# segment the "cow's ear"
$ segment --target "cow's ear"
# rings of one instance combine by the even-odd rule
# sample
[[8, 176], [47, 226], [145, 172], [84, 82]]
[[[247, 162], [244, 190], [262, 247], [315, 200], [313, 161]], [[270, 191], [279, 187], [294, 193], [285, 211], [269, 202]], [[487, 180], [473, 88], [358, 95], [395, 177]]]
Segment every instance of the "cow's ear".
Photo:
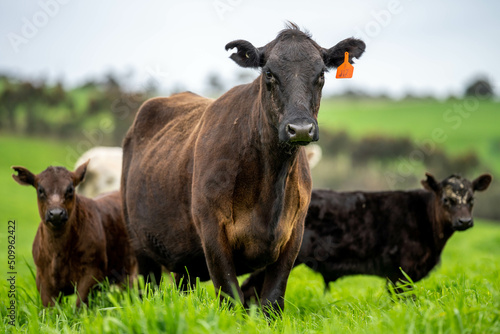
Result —
[[237, 40], [229, 43], [225, 46], [226, 51], [230, 49], [237, 48], [237, 51], [230, 56], [231, 59], [236, 62], [239, 66], [247, 68], [258, 68], [264, 65], [264, 47], [258, 48], [254, 47], [250, 42], [243, 40]]
[[422, 180], [421, 183], [424, 188], [430, 191], [437, 192], [441, 189], [441, 187], [434, 177], [434, 176], [429, 173], [426, 173], [426, 180]]
[[484, 174], [476, 178], [472, 183], [473, 191], [482, 191], [486, 190], [489, 186], [492, 180], [492, 176], [489, 174]]
[[353, 58], [360, 58], [364, 52], [366, 47], [365, 43], [361, 40], [353, 38], [349, 38], [340, 42], [331, 48], [329, 49], [322, 49], [324, 64], [329, 68], [335, 68], [341, 65], [344, 61], [345, 56], [345, 52], [349, 52], [349, 62], [353, 65]]
[[78, 184], [79, 184], [84, 180], [88, 164], [89, 164], [90, 160], [89, 158], [85, 163], [81, 164], [72, 174], [73, 174], [73, 180], [75, 188]]
[[36, 176], [27, 169], [23, 167], [19, 166], [12, 166], [11, 168], [15, 170], [18, 174], [13, 174], [12, 176], [14, 180], [21, 185], [30, 186], [28, 185], [35, 186], [35, 182]]

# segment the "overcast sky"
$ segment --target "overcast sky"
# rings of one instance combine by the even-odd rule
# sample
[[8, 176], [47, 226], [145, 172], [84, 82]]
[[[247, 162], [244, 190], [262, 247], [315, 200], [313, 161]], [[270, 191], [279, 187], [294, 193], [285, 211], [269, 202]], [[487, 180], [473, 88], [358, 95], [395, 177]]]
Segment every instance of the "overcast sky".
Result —
[[291, 20], [309, 31], [321, 46], [328, 48], [345, 38], [353, 36], [364, 39], [367, 45], [366, 53], [356, 63], [353, 79], [336, 80], [334, 71], [327, 75], [326, 93], [339, 92], [349, 88], [361, 88], [373, 93], [387, 92], [397, 97], [409, 91], [440, 96], [462, 93], [466, 84], [478, 74], [486, 75], [494, 85], [497, 93], [500, 80], [500, 1], [434, 0], [307, 1], [217, 0], [184, 1], [136, 0], [71, 0], [9, 1], [3, 0], [0, 4], [0, 71], [31, 78], [45, 77], [53, 81], [60, 80], [71, 87], [91, 78], [98, 78], [110, 70], [119, 74], [134, 71], [133, 88], [141, 89], [147, 80], [157, 80], [165, 92], [179, 85], [196, 92], [203, 91], [208, 73], [212, 72], [220, 74], [228, 84], [233, 84], [237, 71], [249, 71], [257, 76], [257, 71], [240, 69], [228, 57], [231, 53], [224, 50], [225, 44], [236, 39], [245, 39], [258, 47], [272, 40], [283, 27], [286, 20]]

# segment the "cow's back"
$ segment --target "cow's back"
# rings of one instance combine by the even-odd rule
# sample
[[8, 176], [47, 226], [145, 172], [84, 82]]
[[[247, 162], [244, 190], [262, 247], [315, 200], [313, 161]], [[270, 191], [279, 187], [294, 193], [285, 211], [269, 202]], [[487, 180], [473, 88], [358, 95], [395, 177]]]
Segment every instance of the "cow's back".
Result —
[[176, 129], [180, 132], [185, 132], [186, 127], [193, 124], [191, 120], [197, 120], [201, 116], [207, 105], [213, 101], [190, 92], [185, 92], [166, 97], [152, 98], [143, 103], [137, 114], [133, 124], [130, 129], [126, 137], [126, 141], [134, 139], [139, 143], [146, 145], [148, 141], [156, 136], [160, 132], [166, 128], [172, 129]]
[[424, 256], [426, 249], [412, 246], [417, 244], [421, 245], [420, 240], [427, 234], [432, 233], [430, 227], [426, 227], [427, 218], [426, 201], [421, 191], [405, 192], [396, 191], [392, 192], [344, 192], [340, 193], [326, 190], [314, 190], [312, 196], [311, 202], [305, 224], [305, 229], [302, 247], [298, 258], [299, 262], [305, 263], [322, 273], [327, 281], [332, 281], [345, 275], [366, 274], [385, 276], [399, 275], [399, 265], [404, 257], [410, 252], [416, 252]]

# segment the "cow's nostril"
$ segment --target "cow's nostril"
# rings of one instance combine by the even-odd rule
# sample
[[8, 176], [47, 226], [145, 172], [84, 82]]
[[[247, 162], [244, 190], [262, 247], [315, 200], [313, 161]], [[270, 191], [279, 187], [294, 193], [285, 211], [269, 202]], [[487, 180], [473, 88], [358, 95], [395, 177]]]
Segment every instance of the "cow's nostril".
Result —
[[470, 218], [459, 218], [453, 223], [453, 227], [455, 230], [462, 231], [472, 227], [473, 225], [473, 221], [472, 217], [468, 217]]
[[49, 216], [52, 217], [57, 217], [61, 216], [62, 212], [62, 210], [60, 209], [54, 209], [49, 211]]
[[459, 219], [459, 222], [462, 224], [466, 225], [470, 225], [472, 222], [472, 218], [463, 218]]
[[315, 124], [310, 124], [309, 133], [310, 136], [313, 137], [315, 128], [314, 125]]
[[46, 219], [54, 225], [60, 225], [66, 221], [68, 217], [66, 211], [63, 209], [53, 209], [48, 211]]
[[306, 135], [312, 136], [314, 133], [314, 124], [310, 123], [308, 124], [302, 125], [288, 124], [286, 128], [288, 133], [292, 136], [297, 135], [303, 136]]
[[309, 122], [305, 122], [302, 120], [300, 120], [296, 123], [287, 123], [284, 128], [283, 135], [284, 135], [283, 140], [287, 141], [291, 143], [302, 145], [306, 145], [312, 141], [316, 136], [316, 132], [317, 132], [315, 123]]

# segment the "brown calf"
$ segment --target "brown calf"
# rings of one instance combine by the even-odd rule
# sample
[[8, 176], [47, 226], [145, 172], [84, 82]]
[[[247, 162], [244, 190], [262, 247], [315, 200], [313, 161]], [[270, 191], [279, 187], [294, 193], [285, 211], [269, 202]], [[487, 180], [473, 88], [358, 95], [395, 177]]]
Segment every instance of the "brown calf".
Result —
[[[399, 282], [406, 280], [401, 269], [415, 282], [425, 277], [439, 262], [441, 253], [446, 243], [455, 231], [463, 231], [473, 226], [472, 214], [474, 191], [486, 191], [492, 179], [491, 175], [485, 174], [472, 181], [453, 175], [438, 183], [432, 175], [428, 174], [426, 180], [421, 181], [426, 190], [370, 192], [336, 192], [328, 190], [313, 190], [311, 201], [306, 219], [303, 240], [295, 265], [303, 263], [322, 274], [327, 288], [329, 282], [334, 281], [343, 276], [360, 274], [380, 276], [387, 279], [389, 284], [395, 285]], [[258, 273], [251, 276], [243, 285], [244, 294], [248, 297], [253, 296], [263, 283], [263, 273]], [[396, 285], [396, 292], [402, 291]]]
[[41, 221], [33, 245], [32, 252], [37, 269], [36, 282], [44, 306], [53, 305], [60, 294], [67, 295], [77, 292], [77, 306], [87, 302], [90, 289], [107, 277], [111, 283], [120, 283], [133, 273], [135, 258], [129, 245], [128, 234], [122, 218], [120, 193], [116, 191], [102, 196], [94, 200], [75, 194], [75, 188], [84, 178], [88, 161], [72, 172], [62, 167], [50, 167], [36, 176], [24, 167], [11, 167], [19, 174], [12, 177], [21, 185], [31, 185], [37, 190], [38, 206]]

